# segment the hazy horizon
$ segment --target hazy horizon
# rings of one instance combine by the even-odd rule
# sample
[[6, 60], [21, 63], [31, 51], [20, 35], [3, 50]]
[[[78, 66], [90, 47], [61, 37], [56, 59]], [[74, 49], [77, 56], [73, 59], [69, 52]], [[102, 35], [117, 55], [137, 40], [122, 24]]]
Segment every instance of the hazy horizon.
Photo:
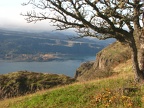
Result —
[[0, 15], [1, 13], [0, 20], [1, 20], [0, 24], [0, 28], [15, 30], [23, 30], [32, 31], [30, 30], [35, 31], [35, 30], [38, 31], [50, 31], [55, 30], [55, 27], [54, 27], [50, 24], [48, 20], [42, 21], [36, 23], [32, 22], [33, 23], [27, 23], [27, 22], [23, 16], [19, 14], [23, 13], [23, 14], [29, 11], [33, 10], [35, 9], [31, 6], [22, 6], [22, 3], [27, 2], [29, 1], [27, 0], [11, 0], [13, 1], [8, 0], [4, 0], [0, 2]]

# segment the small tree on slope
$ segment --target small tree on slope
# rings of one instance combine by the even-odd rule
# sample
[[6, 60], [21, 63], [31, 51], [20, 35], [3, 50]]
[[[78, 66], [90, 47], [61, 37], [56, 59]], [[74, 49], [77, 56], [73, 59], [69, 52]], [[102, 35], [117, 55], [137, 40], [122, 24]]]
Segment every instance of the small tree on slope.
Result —
[[[30, 1], [24, 5], [32, 5], [42, 10], [41, 12], [35, 11], [37, 10], [28, 12], [22, 16], [26, 16], [26, 20], [29, 22], [35, 22], [49, 19], [52, 24], [57, 27], [57, 30], [63, 30], [71, 28], [75, 28], [77, 31], [80, 37], [84, 37], [88, 36], [97, 38], [101, 40], [104, 40], [110, 38], [114, 38], [120, 42], [128, 44], [132, 54], [133, 67], [135, 74], [135, 76], [138, 81], [144, 79], [144, 73], [143, 75], [144, 67], [144, 37], [143, 16], [143, 1], [139, 0], [39, 0], [28, 0]], [[140, 55], [138, 58], [138, 50], [139, 48]], [[138, 46], [136, 42], [140, 44]], [[139, 58], [140, 60], [137, 59]]]

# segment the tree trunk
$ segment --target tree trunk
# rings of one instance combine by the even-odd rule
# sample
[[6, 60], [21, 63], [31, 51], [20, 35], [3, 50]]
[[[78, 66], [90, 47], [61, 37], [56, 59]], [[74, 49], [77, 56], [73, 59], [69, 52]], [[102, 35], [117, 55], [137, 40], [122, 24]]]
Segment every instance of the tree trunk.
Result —
[[[135, 75], [135, 80], [138, 81], [138, 82], [143, 80], [144, 79], [143, 74], [143, 73], [140, 68], [139, 66], [138, 55], [138, 50], [134, 37], [134, 35], [131, 39], [131, 41], [129, 45], [131, 49], [132, 55], [133, 71], [134, 69]], [[143, 56], [144, 56], [144, 55], [143, 54]], [[143, 60], [144, 60], [144, 59], [143, 58]], [[144, 63], [144, 62], [143, 61], [143, 63]]]
[[[140, 0], [134, 0], [134, 5], [135, 3], [134, 10], [134, 22], [133, 20], [134, 26], [134, 30], [132, 38], [131, 36], [131, 40], [130, 44], [132, 45], [130, 45], [132, 50], [132, 58], [134, 69], [136, 76], [137, 81], [143, 81], [144, 79], [144, 73], [143, 75], [144, 67], [144, 35], [142, 35], [142, 30], [139, 22], [140, 18], [139, 20], [140, 11], [139, 4]], [[138, 53], [138, 48], [139, 50], [139, 56]], [[137, 41], [137, 45], [136, 43]]]
[[140, 70], [144, 77], [144, 30], [140, 30], [139, 43], [140, 47], [139, 48], [139, 66]]

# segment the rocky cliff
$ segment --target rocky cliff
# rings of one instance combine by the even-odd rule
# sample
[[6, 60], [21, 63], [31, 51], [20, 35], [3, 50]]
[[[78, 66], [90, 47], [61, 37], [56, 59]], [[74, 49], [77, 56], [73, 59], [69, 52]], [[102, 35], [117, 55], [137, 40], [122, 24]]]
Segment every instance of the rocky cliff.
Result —
[[130, 50], [127, 45], [123, 44], [122, 44], [119, 42], [114, 42], [114, 43], [108, 46], [102, 50], [98, 53], [97, 52], [96, 59], [95, 61], [87, 62], [86, 62], [82, 64], [81, 65], [76, 71], [75, 78], [79, 81], [93, 80], [92, 79], [107, 77], [110, 76], [114, 73], [112, 69], [117, 65], [120, 63], [125, 62], [132, 57], [130, 55]]

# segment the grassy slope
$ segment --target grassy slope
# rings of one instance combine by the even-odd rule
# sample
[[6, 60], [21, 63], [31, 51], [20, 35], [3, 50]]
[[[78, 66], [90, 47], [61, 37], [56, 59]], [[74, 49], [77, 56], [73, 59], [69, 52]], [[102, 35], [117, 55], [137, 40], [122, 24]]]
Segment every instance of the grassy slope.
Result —
[[21, 96], [26, 94], [33, 93], [37, 91], [47, 89], [58, 86], [63, 85], [69, 84], [74, 82], [76, 80], [74, 79], [64, 75], [56, 74], [40, 73], [24, 71], [19, 71], [17, 72], [13, 72], [6, 74], [0, 75], [0, 100], [6, 98]]
[[[118, 73], [120, 73], [116, 75], [108, 78], [90, 81], [89, 82], [85, 82], [77, 83], [61, 87], [48, 90], [44, 91], [40, 91], [34, 94], [32, 94], [25, 96], [16, 98], [8, 99], [1, 101], [0, 102], [0, 108], [128, 108], [126, 107], [133, 108], [142, 108], [144, 100], [144, 86], [137, 84], [133, 81], [133, 75], [131, 66], [131, 62], [130, 60], [125, 63], [119, 65], [113, 70]], [[132, 91], [123, 91], [124, 88], [138, 88], [138, 90]]]

